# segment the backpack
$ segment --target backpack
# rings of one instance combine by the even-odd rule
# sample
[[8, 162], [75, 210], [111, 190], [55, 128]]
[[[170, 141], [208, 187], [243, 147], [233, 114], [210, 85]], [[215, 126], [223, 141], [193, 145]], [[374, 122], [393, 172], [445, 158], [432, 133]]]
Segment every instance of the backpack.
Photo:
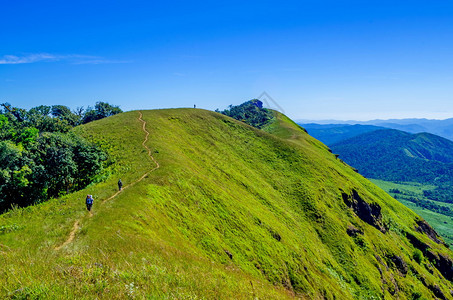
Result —
[[86, 204], [93, 204], [93, 199], [90, 195], [90, 197], [87, 197], [86, 200]]

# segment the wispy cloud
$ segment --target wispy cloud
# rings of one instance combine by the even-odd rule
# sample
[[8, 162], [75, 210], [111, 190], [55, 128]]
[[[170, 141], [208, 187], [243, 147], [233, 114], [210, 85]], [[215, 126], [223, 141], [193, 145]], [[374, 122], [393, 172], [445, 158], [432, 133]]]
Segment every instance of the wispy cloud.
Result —
[[63, 55], [44, 53], [33, 53], [35, 54], [15, 55], [5, 55], [0, 58], [0, 64], [25, 64], [43, 62], [65, 62], [73, 64], [101, 64], [124, 63], [128, 63], [131, 61], [127, 61], [107, 59], [103, 57], [95, 56], [83, 55], [75, 54]]
[[43, 61], [54, 61], [58, 60], [58, 57], [54, 55], [43, 53], [39, 53], [41, 54], [31, 54], [22, 56], [10, 55], [4, 55], [0, 60], [0, 64], [18, 64], [31, 63]]

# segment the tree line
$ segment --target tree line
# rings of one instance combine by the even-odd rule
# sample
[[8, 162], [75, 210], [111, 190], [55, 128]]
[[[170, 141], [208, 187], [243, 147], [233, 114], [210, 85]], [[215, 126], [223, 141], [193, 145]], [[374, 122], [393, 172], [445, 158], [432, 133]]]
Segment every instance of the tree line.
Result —
[[[453, 217], [453, 212], [449, 207], [442, 205], [440, 205], [432, 201], [418, 197], [413, 193], [397, 190], [399, 189], [391, 189], [390, 188], [389, 193], [395, 194], [392, 196], [396, 199], [400, 199], [408, 201], [413, 203], [417, 206], [420, 207], [451, 217]], [[426, 191], [424, 191], [424, 195]]]
[[41, 105], [28, 110], [16, 107], [6, 103], [1, 104], [0, 115], [0, 213], [15, 205], [23, 207], [37, 203], [81, 189], [97, 179], [101, 175], [104, 164], [107, 160], [107, 154], [94, 144], [87, 141], [70, 131], [75, 126], [104, 118], [122, 112], [118, 106], [113, 106], [105, 102], [97, 102], [94, 107], [78, 108], [73, 111], [66, 106], [60, 105], [47, 106]]

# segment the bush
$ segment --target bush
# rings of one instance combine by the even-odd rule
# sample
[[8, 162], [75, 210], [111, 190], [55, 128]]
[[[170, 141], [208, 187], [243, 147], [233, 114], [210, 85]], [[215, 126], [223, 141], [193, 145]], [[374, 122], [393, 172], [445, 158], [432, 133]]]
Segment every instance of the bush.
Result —
[[413, 253], [413, 258], [416, 262], [420, 264], [421, 263], [423, 259], [423, 255], [421, 251], [419, 249], [415, 249]]

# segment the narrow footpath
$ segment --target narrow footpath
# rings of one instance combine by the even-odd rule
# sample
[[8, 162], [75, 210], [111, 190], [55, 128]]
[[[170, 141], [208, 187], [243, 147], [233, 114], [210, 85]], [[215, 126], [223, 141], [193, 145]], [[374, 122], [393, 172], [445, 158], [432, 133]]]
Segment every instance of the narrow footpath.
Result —
[[[140, 111], [138, 119], [143, 123], [142, 129], [145, 133], [145, 137], [141, 145], [148, 151], [148, 155], [152, 160], [154, 162], [155, 166], [144, 174], [137, 180], [125, 186], [114, 194], [108, 198], [103, 200], [101, 204], [105, 203], [107, 201], [111, 200], [117, 196], [121, 193], [126, 189], [136, 184], [141, 181], [152, 172], [161, 167], [160, 166], [156, 159], [152, 156], [152, 152], [150, 148], [146, 144], [147, 141], [150, 134], [146, 128], [146, 121], [142, 120], [143, 115]], [[65, 242], [58, 246], [53, 249], [59, 250], [73, 241], [76, 235], [76, 234], [80, 227], [80, 223], [83, 218], [75, 221], [74, 225], [68, 237]], [[94, 216], [90, 211], [89, 216], [90, 217]]]

